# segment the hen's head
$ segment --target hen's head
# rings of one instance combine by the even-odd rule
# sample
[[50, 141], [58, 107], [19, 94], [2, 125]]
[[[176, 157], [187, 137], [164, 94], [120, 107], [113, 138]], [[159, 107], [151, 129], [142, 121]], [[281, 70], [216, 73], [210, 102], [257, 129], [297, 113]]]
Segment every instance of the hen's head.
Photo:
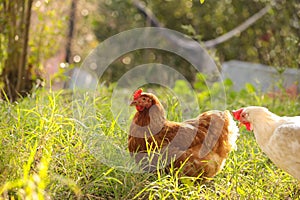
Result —
[[253, 129], [253, 125], [254, 121], [262, 116], [264, 116], [268, 111], [268, 109], [264, 107], [254, 106], [248, 106], [250, 107], [241, 108], [235, 111], [232, 111], [234, 118], [240, 122], [242, 124], [246, 126], [247, 130], [252, 131]]
[[143, 92], [143, 90], [141, 89], [139, 89], [135, 91], [133, 95], [133, 100], [130, 105], [131, 106], [135, 106], [138, 112], [139, 110], [140, 112], [150, 108], [153, 105], [160, 104], [158, 99], [154, 94]]

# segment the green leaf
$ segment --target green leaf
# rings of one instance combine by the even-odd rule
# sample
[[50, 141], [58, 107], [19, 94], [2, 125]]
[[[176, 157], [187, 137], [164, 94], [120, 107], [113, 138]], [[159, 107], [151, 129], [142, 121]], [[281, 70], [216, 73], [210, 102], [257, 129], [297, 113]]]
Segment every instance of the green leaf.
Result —
[[251, 84], [250, 83], [246, 83], [245, 86], [248, 93], [255, 93], [256, 91], [255, 87]]
[[228, 79], [225, 79], [223, 83], [224, 83], [224, 85], [228, 87], [232, 87], [233, 85], [233, 81], [231, 79], [227, 78]]
[[182, 27], [181, 25], [182, 29], [186, 30], [189, 34], [194, 35], [192, 36], [196, 35], [196, 32], [192, 25], [182, 25]]

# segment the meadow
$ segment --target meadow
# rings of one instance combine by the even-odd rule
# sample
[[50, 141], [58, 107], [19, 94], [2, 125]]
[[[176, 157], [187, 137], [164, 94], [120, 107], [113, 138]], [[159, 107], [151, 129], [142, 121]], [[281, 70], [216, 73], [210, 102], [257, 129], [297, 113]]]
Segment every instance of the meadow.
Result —
[[[92, 149], [87, 138], [99, 134], [105, 138], [110, 138], [115, 142], [113, 147], [104, 140], [105, 145], [101, 145], [103, 152], [110, 150], [117, 154], [119, 149], [126, 151], [127, 133], [121, 126], [111, 112], [111, 102], [112, 88], [107, 88], [103, 86], [91, 101], [97, 107], [92, 119], [74, 118], [74, 97], [72, 91], [56, 91], [38, 90], [28, 97], [22, 99], [17, 103], [0, 102], [0, 199], [299, 199], [299, 183], [289, 175], [276, 167], [257, 146], [253, 134], [241, 127], [236, 150], [231, 153], [223, 170], [208, 182], [200, 183], [196, 179], [179, 176], [175, 170], [168, 174], [158, 170], [154, 173], [136, 173], [117, 167], [117, 162], [126, 162], [126, 156], [121, 160], [114, 160], [96, 151], [100, 149]], [[300, 107], [299, 98], [290, 98], [283, 92], [275, 98], [262, 93], [251, 85], [247, 85], [243, 91], [236, 92], [231, 89], [232, 83], [229, 79], [224, 81], [227, 109], [231, 110], [250, 105], [259, 105], [268, 107], [272, 111], [280, 115], [300, 115]], [[199, 80], [194, 86], [200, 105], [199, 111], [213, 109], [209, 96], [220, 89], [220, 85], [216, 84], [211, 91], [206, 92], [204, 82]], [[177, 110], [178, 105], [172, 96], [161, 93], [160, 96], [166, 108], [168, 118], [181, 120], [181, 116]], [[75, 110], [80, 117], [86, 110], [83, 108]], [[134, 108], [130, 108], [131, 114], [134, 115]], [[123, 107], [127, 108], [128, 105], [124, 103]]]

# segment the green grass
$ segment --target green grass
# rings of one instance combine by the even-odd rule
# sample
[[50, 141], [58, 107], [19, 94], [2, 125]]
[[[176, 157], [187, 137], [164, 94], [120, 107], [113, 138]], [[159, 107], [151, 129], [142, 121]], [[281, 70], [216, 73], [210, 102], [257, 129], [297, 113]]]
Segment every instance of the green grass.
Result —
[[[242, 129], [237, 143], [238, 149], [230, 154], [225, 167], [218, 175], [208, 182], [200, 184], [193, 178], [180, 177], [176, 171], [169, 174], [158, 171], [154, 173], [134, 173], [135, 166], [130, 164], [132, 160], [126, 153], [127, 139], [126, 122], [122, 125], [112, 114], [110, 110], [110, 97], [111, 93], [104, 89], [93, 99], [84, 98], [82, 102], [75, 102], [70, 92], [53, 92], [41, 91], [27, 98], [22, 99], [19, 103], [11, 104], [4, 101], [0, 102], [0, 170], [0, 199], [134, 199], [290, 199], [299, 199], [299, 187], [296, 180], [275, 166], [260, 150], [255, 141], [253, 134]], [[228, 109], [234, 109], [248, 105], [267, 105], [274, 112], [284, 115], [299, 115], [299, 100], [292, 100], [286, 99], [284, 105], [278, 100], [270, 99], [253, 91], [238, 93], [227, 91], [227, 101]], [[164, 103], [167, 107], [167, 116], [176, 120], [181, 118], [174, 103], [174, 99], [164, 98]], [[200, 110], [210, 109], [209, 101], [203, 106]], [[92, 105], [95, 111], [92, 115], [88, 105]], [[127, 108], [125, 102], [123, 107]]]

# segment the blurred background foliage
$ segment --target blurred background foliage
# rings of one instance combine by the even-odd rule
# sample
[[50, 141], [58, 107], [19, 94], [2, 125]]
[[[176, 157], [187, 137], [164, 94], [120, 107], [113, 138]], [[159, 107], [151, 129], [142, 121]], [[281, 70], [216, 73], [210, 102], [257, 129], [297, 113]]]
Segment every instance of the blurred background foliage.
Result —
[[[202, 42], [214, 39], [232, 30], [266, 6], [271, 6], [269, 12], [244, 31], [236, 35], [230, 39], [208, 50], [220, 67], [223, 62], [233, 59], [265, 64], [273, 66], [281, 73], [286, 67], [299, 68], [300, 64], [300, 48], [299, 44], [300, 26], [300, 1], [294, 0], [209, 0], [202, 4], [197, 0], [184, 0], [180, 1], [170, 0], [157, 1], [141, 0], [139, 2], [152, 12], [164, 27], [181, 32], [202, 43]], [[134, 0], [69, 0], [65, 1], [43, 0], [32, 0], [30, 31], [26, 61], [23, 71], [28, 71], [32, 80], [29, 84], [33, 85], [26, 92], [28, 93], [38, 85], [37, 80], [57, 81], [65, 81], [64, 74], [71, 66], [79, 66], [86, 56], [100, 43], [111, 36], [126, 30], [141, 27], [151, 26], [152, 24], [137, 8]], [[108, 68], [103, 77], [103, 81], [110, 83], [116, 81], [128, 70], [140, 64], [153, 62], [165, 64], [173, 67], [185, 76], [191, 82], [195, 81], [197, 71], [185, 60], [169, 52], [151, 49], [142, 49], [122, 56], [118, 59]], [[16, 25], [7, 23], [12, 16], [6, 9], [8, 2], [15, 7], [21, 3], [17, 1], [0, 0], [0, 9], [1, 13], [0, 20], [1, 25], [0, 38], [0, 71], [2, 77], [4, 69], [13, 67], [6, 63], [8, 52], [12, 52], [12, 47], [8, 44], [9, 32], [22, 23], [22, 16], [22, 8], [16, 8]], [[65, 56], [69, 27], [71, 3], [76, 3], [74, 21], [75, 26], [73, 32], [70, 58], [66, 64]], [[23, 36], [14, 31], [15, 42]], [[2, 78], [1, 89], [5, 86]]]
[[[265, 64], [280, 67], [288, 67], [299, 68], [300, 62], [299, 38], [300, 32], [300, 3], [296, 0], [287, 1], [267, 0], [210, 0], [201, 5], [198, 0], [190, 1], [177, 1], [173, 0], [157, 1], [149, 1], [143, 1], [144, 5], [152, 11], [164, 27], [181, 32], [190, 36], [199, 42], [206, 41], [216, 38], [228, 32], [236, 27], [267, 5], [271, 5], [270, 11], [253, 25], [249, 27], [246, 31], [242, 32], [229, 40], [215, 47], [216, 54], [221, 62], [234, 59]], [[99, 17], [95, 19], [94, 28], [95, 35], [100, 42], [104, 40], [108, 37], [128, 29], [139, 27], [149, 26], [150, 22], [135, 8], [131, 1], [105, 0], [99, 3]], [[186, 63], [179, 62], [174, 65], [179, 68], [186, 67]], [[166, 56], [162, 56], [164, 60]]]
[[[215, 59], [218, 64], [232, 59], [259, 63], [274, 66], [279, 70], [284, 70], [286, 67], [299, 68], [300, 64], [300, 47], [299, 43], [300, 27], [300, 2], [295, 0], [287, 1], [265, 0], [210, 0], [201, 5], [198, 0], [190, 1], [184, 1], [167, 0], [163, 1], [140, 1], [149, 9], [150, 9], [164, 27], [181, 32], [200, 42], [214, 39], [230, 31], [242, 23], [261, 9], [268, 5], [271, 5], [269, 12], [246, 30], [235, 36], [229, 40], [208, 51]], [[94, 32], [99, 42], [122, 31], [138, 27], [150, 26], [151, 22], [144, 17], [136, 8], [131, 1], [103, 0], [98, 3], [99, 9], [98, 11], [99, 17], [95, 18], [94, 27]], [[103, 79], [117, 81], [124, 72], [141, 63], [156, 62], [163, 63], [173, 67], [185, 76], [189, 80], [193, 82], [195, 79], [196, 70], [188, 63], [179, 57], [166, 52], [160, 52], [156, 50], [141, 50], [124, 56], [117, 61], [109, 68]]]

